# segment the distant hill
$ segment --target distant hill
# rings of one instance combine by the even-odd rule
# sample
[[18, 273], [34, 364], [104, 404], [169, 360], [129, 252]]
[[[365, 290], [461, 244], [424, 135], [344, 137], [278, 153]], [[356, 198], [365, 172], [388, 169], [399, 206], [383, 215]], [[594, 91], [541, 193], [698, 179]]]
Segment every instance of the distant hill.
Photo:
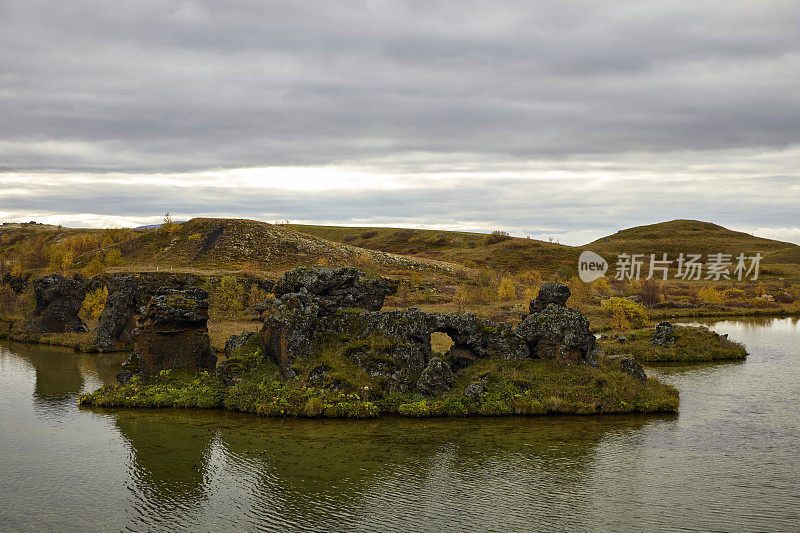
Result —
[[498, 238], [488, 234], [478, 233], [399, 228], [354, 227], [303, 225], [289, 225], [292, 229], [329, 240], [369, 249], [472, 266], [486, 266], [498, 271], [515, 272], [531, 269], [539, 270], [545, 273], [552, 273], [564, 268], [574, 268], [580, 251], [569, 246], [527, 238], [507, 237]]
[[668, 253], [674, 261], [679, 253], [763, 253], [764, 273], [787, 279], [800, 279], [800, 246], [734, 231], [712, 223], [689, 220], [677, 220], [625, 229], [580, 247], [574, 247], [531, 239], [479, 233], [399, 228], [355, 227], [299, 225], [276, 225], [252, 220], [197, 218], [166, 228], [123, 230], [75, 229], [47, 225], [7, 223], [0, 226], [0, 266], [9, 269], [22, 260], [23, 268], [42, 271], [48, 264], [53, 247], [69, 245], [75, 253], [74, 266], [82, 269], [96, 256], [104, 257], [110, 248], [120, 248], [125, 264], [122, 270], [143, 271], [168, 268], [183, 271], [250, 271], [273, 275], [295, 266], [308, 264], [355, 265], [378, 274], [403, 276], [415, 271], [428, 274], [459, 275], [466, 269], [487, 267], [499, 272], [517, 273], [527, 270], [537, 270], [547, 277], [555, 275], [565, 278], [575, 274], [577, 259], [582, 250], [592, 250], [613, 261], [619, 253]]
[[580, 247], [602, 254], [641, 253], [648, 254], [653, 253], [660, 254], [666, 252], [671, 258], [681, 253], [699, 253], [704, 255], [712, 253], [750, 254], [761, 252], [763, 256], [781, 251], [800, 250], [798, 246], [791, 243], [757, 237], [747, 233], [734, 231], [712, 223], [692, 220], [674, 220], [670, 221], [624, 229]]

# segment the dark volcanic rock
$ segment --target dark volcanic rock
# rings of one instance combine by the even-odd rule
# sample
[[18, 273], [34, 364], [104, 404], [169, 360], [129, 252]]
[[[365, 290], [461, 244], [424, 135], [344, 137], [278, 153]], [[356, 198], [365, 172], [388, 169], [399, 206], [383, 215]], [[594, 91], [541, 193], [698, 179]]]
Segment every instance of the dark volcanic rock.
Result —
[[570, 296], [570, 290], [566, 285], [555, 282], [546, 282], [541, 285], [539, 292], [536, 298], [530, 302], [529, 312], [532, 313], [544, 310], [550, 303], [565, 306]]
[[432, 396], [439, 396], [451, 388], [454, 378], [453, 374], [448, 364], [436, 357], [430, 359], [428, 366], [423, 370], [417, 383], [417, 390], [424, 394]]
[[51, 274], [51, 275], [33, 280], [33, 284], [36, 300], [36, 305], [33, 316], [25, 326], [26, 330], [33, 333], [87, 332], [88, 328], [78, 315], [86, 294], [83, 284], [79, 281], [66, 278], [59, 274]]
[[[470, 314], [429, 314], [415, 308], [382, 312], [375, 310], [387, 291], [386, 284], [371, 285], [354, 269], [338, 269], [300, 268], [286, 273], [275, 289], [279, 297], [266, 302], [261, 306], [263, 327], [261, 333], [267, 356], [279, 364], [287, 377], [293, 377], [296, 359], [309, 357], [324, 344], [345, 347], [348, 357], [372, 375], [383, 375], [400, 390], [406, 389], [409, 382], [417, 381], [421, 373], [429, 364], [431, 356], [431, 334], [438, 331], [448, 334], [454, 342], [449, 355], [456, 368], [464, 368], [477, 358], [496, 357], [521, 360], [529, 356], [528, 344], [507, 324], [487, 321]], [[380, 357], [366, 357], [364, 349], [381, 350]], [[353, 344], [361, 347], [351, 350], [347, 347]]]
[[470, 398], [476, 398], [485, 392], [485, 387], [482, 383], [474, 382], [466, 386], [464, 391], [464, 395]]
[[135, 316], [137, 312], [139, 286], [135, 275], [120, 274], [112, 277], [107, 283], [108, 295], [95, 332], [94, 341], [100, 351], [118, 351], [128, 349], [133, 341], [133, 333], [136, 326]]
[[579, 312], [557, 304], [550, 304], [543, 310], [530, 315], [516, 328], [516, 333], [526, 340], [530, 349], [532, 356], [547, 359], [556, 359], [559, 363], [564, 365], [584, 363], [594, 365], [596, 364], [594, 353], [597, 345], [596, 340], [590, 330], [588, 320]]
[[161, 291], [152, 298], [136, 332], [135, 339], [135, 350], [123, 366], [124, 371], [118, 377], [121, 381], [132, 374], [144, 375], [172, 368], [188, 368], [200, 370], [214, 370], [216, 363], [216, 357], [210, 345], [207, 326], [208, 314], [208, 293], [201, 289], [195, 288], [182, 291], [172, 290]]
[[674, 334], [675, 328], [669, 321], [662, 321], [655, 326], [655, 333], [652, 341], [652, 345], [657, 346], [666, 346], [672, 344], [674, 344], [675, 340]]
[[225, 348], [225, 355], [227, 359], [231, 359], [239, 357], [249, 356], [262, 349], [261, 341], [259, 336], [256, 332], [246, 331], [237, 335], [233, 335], [226, 341]]
[[610, 359], [614, 362], [619, 365], [621, 370], [640, 382], [644, 383], [648, 380], [646, 374], [642, 366], [630, 355], [620, 355]]
[[385, 297], [392, 293], [394, 289], [387, 279], [366, 279], [364, 273], [352, 267], [331, 268], [319, 266], [296, 268], [285, 273], [275, 286], [273, 293], [280, 298], [293, 295], [309, 294], [320, 308], [321, 314], [329, 314], [341, 308], [358, 308], [376, 312], [382, 308]]

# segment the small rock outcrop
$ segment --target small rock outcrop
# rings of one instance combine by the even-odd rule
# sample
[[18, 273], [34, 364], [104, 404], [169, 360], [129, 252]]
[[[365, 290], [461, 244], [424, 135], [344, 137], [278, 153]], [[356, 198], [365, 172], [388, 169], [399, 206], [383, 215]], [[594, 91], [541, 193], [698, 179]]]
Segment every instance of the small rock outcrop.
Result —
[[541, 285], [539, 292], [536, 298], [531, 301], [529, 308], [530, 313], [540, 312], [547, 308], [548, 305], [553, 304], [566, 307], [566, 303], [570, 296], [570, 290], [565, 284], [554, 282], [546, 282]]
[[454, 376], [448, 364], [437, 357], [431, 358], [427, 367], [423, 370], [417, 383], [417, 390], [423, 394], [434, 396], [439, 396], [450, 389], [454, 380]]
[[172, 368], [189, 368], [199, 370], [213, 370], [216, 365], [216, 357], [210, 345], [207, 326], [208, 314], [208, 292], [198, 288], [184, 290], [164, 290], [152, 297], [135, 333], [135, 350], [123, 366], [123, 372], [117, 375], [119, 381], [124, 382], [134, 375], [145, 375]]
[[675, 343], [675, 339], [674, 334], [675, 328], [669, 321], [662, 321], [655, 326], [655, 332], [651, 344], [655, 346], [667, 346]]
[[611, 361], [619, 365], [620, 369], [627, 374], [641, 383], [645, 383], [647, 380], [646, 374], [643, 368], [635, 359], [635, 358], [629, 355], [620, 355], [611, 358]]
[[340, 308], [355, 308], [378, 312], [382, 307], [386, 296], [394, 292], [395, 288], [386, 279], [367, 279], [362, 272], [352, 267], [329, 268], [311, 267], [300, 267], [289, 271], [278, 281], [273, 291], [276, 296], [281, 297], [295, 295], [299, 297], [304, 294], [312, 294], [322, 314], [328, 314]]
[[565, 285], [558, 283], [545, 283], [536, 299], [532, 303], [533, 312], [521, 322], [515, 332], [526, 341], [533, 356], [546, 359], [555, 359], [561, 364], [568, 365], [585, 363], [596, 367], [597, 342], [590, 329], [588, 320], [578, 311], [568, 308], [564, 304], [569, 297], [570, 291]]
[[478, 382], [474, 382], [467, 385], [464, 390], [464, 396], [471, 398], [477, 398], [485, 392], [486, 388], [484, 384]]
[[135, 275], [120, 274], [112, 277], [107, 284], [108, 294], [105, 305], [99, 319], [94, 338], [94, 342], [98, 349], [105, 352], [112, 351], [121, 351], [129, 348], [134, 339], [133, 335], [136, 324], [136, 316], [138, 305], [139, 286]]
[[33, 280], [36, 304], [33, 316], [25, 326], [26, 331], [33, 333], [56, 333], [73, 332], [82, 333], [88, 331], [88, 327], [78, 315], [85, 297], [86, 293], [83, 283], [73, 279], [69, 279], [59, 274], [53, 274]]

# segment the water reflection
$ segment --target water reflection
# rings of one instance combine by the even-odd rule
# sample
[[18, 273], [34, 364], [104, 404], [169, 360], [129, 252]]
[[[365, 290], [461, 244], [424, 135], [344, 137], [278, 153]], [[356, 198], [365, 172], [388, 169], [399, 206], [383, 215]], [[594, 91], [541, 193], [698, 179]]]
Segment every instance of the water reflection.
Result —
[[58, 347], [45, 347], [38, 345], [22, 343], [9, 343], [8, 346], [12, 353], [31, 365], [35, 369], [34, 404], [38, 412], [58, 414], [74, 410], [76, 396], [83, 391], [93, 390], [105, 384], [116, 382], [115, 375], [126, 356], [125, 354], [82, 354], [70, 348]]
[[[128, 411], [111, 413], [119, 430], [131, 446], [130, 469], [136, 500], [135, 519], [156, 526], [164, 520], [175, 520], [187, 528], [209, 519], [208, 512], [234, 515], [249, 525], [318, 530], [353, 528], [364, 522], [391, 529], [395, 521], [421, 526], [436, 517], [455, 523], [466, 520], [475, 525], [487, 517], [486, 498], [496, 500], [493, 509], [506, 513], [503, 523], [525, 523], [529, 509], [542, 506], [543, 486], [551, 484], [550, 507], [570, 506], [571, 494], [586, 481], [598, 445], [606, 439], [634, 434], [656, 419], [649, 417], [586, 417], [479, 419], [422, 421], [401, 419], [366, 421], [262, 419], [233, 413], [168, 410], [154, 411]], [[522, 499], [529, 503], [519, 508]], [[408, 516], [409, 509], [419, 514]]]
[[718, 320], [711, 328], [745, 343], [751, 355], [745, 362], [655, 366], [649, 370], [681, 389], [681, 415], [661, 418], [633, 416], [427, 420], [385, 419], [374, 421], [278, 420], [222, 411], [77, 409], [76, 394], [111, 381], [125, 355], [99, 356], [37, 346], [0, 343], [0, 527], [16, 530], [311, 530], [566, 530], [786, 530], [796, 527], [800, 504], [795, 482], [800, 468], [797, 385], [800, 366], [797, 319], [760, 319], [754, 321]]

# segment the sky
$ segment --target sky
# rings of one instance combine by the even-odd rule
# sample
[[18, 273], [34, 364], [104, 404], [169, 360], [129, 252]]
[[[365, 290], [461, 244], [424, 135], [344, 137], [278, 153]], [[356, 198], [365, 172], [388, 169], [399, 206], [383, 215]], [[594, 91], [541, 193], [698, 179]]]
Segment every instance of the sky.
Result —
[[135, 226], [160, 221], [168, 210], [176, 221], [202, 215], [301, 223], [504, 231], [577, 246], [626, 227], [681, 218], [697, 219], [800, 244], [800, 3], [793, 1], [450, 1], [288, 1], [0, 0], [0, 221], [41, 221], [78, 227]]

